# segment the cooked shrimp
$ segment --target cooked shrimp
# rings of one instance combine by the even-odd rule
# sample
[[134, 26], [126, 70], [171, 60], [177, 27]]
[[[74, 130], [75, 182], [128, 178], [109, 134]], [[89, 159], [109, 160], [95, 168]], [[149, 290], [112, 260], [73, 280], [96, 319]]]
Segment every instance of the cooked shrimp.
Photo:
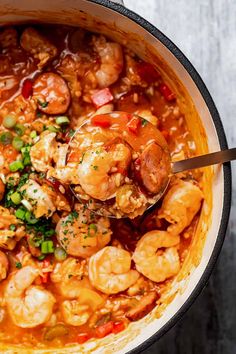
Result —
[[56, 149], [54, 150], [53, 159], [56, 164], [55, 168], [50, 168], [52, 169], [48, 170], [47, 177], [53, 177], [57, 179], [63, 183], [72, 184], [79, 184], [79, 180], [77, 172], [77, 165], [78, 164], [69, 162], [71, 163], [65, 164], [67, 163], [67, 159], [68, 145], [66, 144], [58, 144]]
[[65, 113], [69, 106], [70, 102], [70, 92], [66, 82], [62, 77], [57, 74], [51, 72], [47, 72], [40, 75], [35, 81], [33, 87], [33, 98], [37, 103], [38, 109], [43, 112], [49, 114], [61, 114]]
[[51, 216], [56, 209], [56, 208], [52, 200], [49, 195], [40, 184], [35, 181], [31, 179], [29, 179], [21, 188], [21, 193], [22, 191], [24, 195], [24, 199], [27, 200], [31, 207], [36, 218], [38, 218], [42, 216], [46, 216], [47, 217]]
[[91, 286], [89, 282], [86, 266], [86, 261], [82, 261], [71, 257], [68, 257], [65, 261], [61, 263], [57, 263], [51, 274], [51, 279], [56, 285], [61, 295], [69, 299], [73, 299], [77, 298], [80, 294], [82, 288], [90, 288]]
[[[132, 259], [134, 260], [137, 270], [149, 279], [155, 282], [162, 282], [168, 278], [173, 276], [179, 272], [180, 266], [179, 256], [176, 247], [180, 241], [180, 237], [176, 235], [172, 235], [165, 231], [152, 230], [154, 231], [147, 232], [138, 242], [134, 253]], [[164, 248], [166, 249], [164, 251], [158, 250]]]
[[8, 258], [7, 258], [6, 254], [1, 251], [0, 252], [0, 282], [6, 278], [7, 276], [7, 274], [9, 266]]
[[[0, 207], [0, 247], [9, 250], [13, 250], [15, 247], [18, 241], [25, 235], [24, 228], [24, 227], [19, 225], [17, 219], [14, 215], [10, 214], [9, 210], [1, 206]], [[15, 225], [15, 230], [11, 230], [9, 225]]]
[[123, 55], [121, 46], [117, 43], [109, 42], [106, 41], [105, 37], [100, 36], [98, 37], [94, 37], [93, 42], [94, 46], [100, 57], [101, 63], [99, 70], [95, 73], [98, 83], [101, 88], [107, 87], [116, 82], [123, 68]]
[[158, 217], [161, 219], [163, 218], [172, 224], [168, 227], [167, 231], [173, 234], [180, 234], [192, 221], [194, 217], [200, 209], [203, 197], [203, 193], [197, 186], [190, 182], [181, 180], [177, 180], [177, 182], [173, 184], [164, 198], [161, 208], [158, 213]]
[[89, 265], [89, 278], [93, 286], [97, 289], [101, 291], [106, 294], [115, 294], [125, 290], [135, 283], [139, 277], [139, 273], [135, 270], [130, 269], [131, 265], [131, 257], [128, 251], [111, 246], [107, 246], [98, 252], [90, 258]]
[[39, 275], [40, 271], [36, 268], [31, 266], [25, 266], [14, 274], [8, 283], [5, 290], [5, 296], [7, 308], [12, 320], [16, 326], [24, 328], [33, 328], [48, 321], [52, 314], [55, 299], [51, 293], [42, 287], [31, 285]]
[[61, 308], [62, 313], [64, 320], [67, 324], [75, 326], [79, 326], [85, 324], [93, 313], [95, 311], [104, 303], [103, 297], [93, 290], [82, 288], [79, 293], [78, 299], [72, 300], [66, 300], [62, 303]]
[[59, 211], [65, 211], [70, 212], [71, 210], [70, 204], [67, 198], [66, 197], [66, 192], [65, 188], [61, 185], [57, 188], [53, 186], [53, 181], [51, 185], [49, 180], [49, 182], [43, 183], [42, 183], [41, 187], [43, 192], [47, 194], [49, 199], [54, 202], [53, 203], [54, 207]]
[[60, 181], [61, 183], [78, 185], [79, 183], [79, 179], [76, 166], [66, 165], [68, 166], [51, 169], [50, 169], [47, 174], [47, 178], [52, 177]]
[[[122, 184], [124, 179], [124, 175], [119, 172], [119, 168], [122, 164], [122, 167], [127, 169], [130, 163], [131, 159], [131, 153], [129, 148], [125, 144], [119, 143], [121, 144], [114, 144], [114, 148], [107, 151], [103, 146], [95, 150], [93, 149], [89, 149], [84, 153], [82, 162], [78, 168], [78, 174], [81, 186], [86, 193], [92, 197], [103, 201], [109, 199], [113, 197], [118, 187]], [[112, 173], [114, 167], [116, 172]]]
[[88, 210], [83, 210], [83, 208], [79, 208], [78, 213], [74, 212], [68, 215], [67, 217], [61, 218], [56, 228], [57, 238], [62, 247], [64, 247], [68, 254], [77, 257], [87, 258], [101, 249], [105, 246], [110, 242], [111, 236], [110, 223], [108, 219], [104, 217], [100, 217], [96, 216]]
[[33, 28], [29, 27], [30, 28], [26, 28], [22, 34], [20, 39], [20, 43], [23, 49], [33, 55], [34, 57], [35, 58], [39, 60], [38, 67], [41, 68], [45, 65], [46, 65], [48, 61], [54, 58], [57, 54], [57, 49], [53, 44], [49, 42], [47, 38], [43, 37], [40, 33]]
[[32, 164], [36, 171], [42, 172], [46, 172], [51, 166], [51, 163], [57, 146], [55, 138], [56, 137], [56, 133], [45, 131], [40, 135], [40, 139], [36, 144], [31, 147], [30, 152], [30, 156]]

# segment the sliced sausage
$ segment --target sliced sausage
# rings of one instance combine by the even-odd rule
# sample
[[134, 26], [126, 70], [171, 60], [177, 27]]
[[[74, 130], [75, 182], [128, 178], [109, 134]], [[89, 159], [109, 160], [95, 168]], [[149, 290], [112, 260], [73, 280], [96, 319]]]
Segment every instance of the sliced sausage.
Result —
[[49, 72], [50, 73], [44, 73], [39, 76], [34, 83], [33, 88], [33, 98], [37, 101], [38, 109], [45, 113], [50, 114], [62, 114], [66, 112], [69, 106], [70, 102], [70, 93], [67, 84], [63, 78], [57, 74]]
[[135, 169], [140, 181], [145, 188], [149, 193], [155, 194], [161, 191], [164, 185], [166, 184], [170, 170], [170, 160], [168, 152], [166, 153], [159, 145], [155, 143], [150, 143], [152, 144], [147, 145], [144, 150], [141, 154], [138, 160], [135, 164]]
[[28, 27], [30, 28], [25, 29], [21, 36], [20, 43], [22, 48], [26, 51], [30, 53], [35, 58], [39, 60], [39, 62], [38, 66], [41, 68], [50, 60], [54, 58], [57, 54], [57, 48], [36, 30], [34, 28]]
[[152, 310], [155, 306], [156, 305], [156, 301], [158, 297], [156, 292], [151, 292], [147, 295], [146, 295], [143, 297], [142, 298], [137, 306], [130, 310], [126, 313], [126, 317], [131, 321], [136, 321], [142, 318]]

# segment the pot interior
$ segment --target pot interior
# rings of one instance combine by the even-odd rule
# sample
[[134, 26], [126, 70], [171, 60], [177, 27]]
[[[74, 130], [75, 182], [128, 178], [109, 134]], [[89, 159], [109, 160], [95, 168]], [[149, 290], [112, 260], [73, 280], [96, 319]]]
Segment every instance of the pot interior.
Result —
[[[159, 40], [151, 33], [153, 29], [150, 25], [150, 32], [141, 25], [145, 25], [145, 21], [132, 14], [127, 10], [123, 9], [121, 13], [104, 6], [90, 1], [60, 0], [47, 3], [43, 0], [32, 2], [24, 0], [20, 2], [16, 0], [8, 1], [3, 0], [0, 5], [0, 18], [1, 24], [15, 24], [28, 22], [53, 23], [69, 24], [75, 26], [80, 26], [95, 32], [103, 33], [109, 37], [129, 47], [143, 59], [148, 61], [158, 68], [177, 93], [180, 107], [185, 116], [189, 128], [194, 138], [198, 153], [201, 154], [220, 149], [219, 140], [215, 126], [207, 105], [200, 91], [188, 72], [173, 53], [163, 44], [166, 40], [159, 32]], [[204, 272], [207, 267], [215, 247], [222, 217], [224, 194], [224, 175], [222, 167], [218, 166], [212, 168], [204, 168], [203, 173], [203, 188], [205, 199], [201, 214], [199, 225], [192, 243], [190, 252], [184, 263], [183, 267], [164, 298], [161, 305], [140, 321], [131, 324], [128, 329], [116, 336], [115, 342], [113, 335], [107, 337], [101, 340], [90, 342], [85, 345], [54, 350], [41, 350], [21, 349], [2, 347], [5, 353], [92, 353], [126, 353], [141, 345], [157, 332], [161, 335], [173, 323], [173, 318], [190, 298], [200, 283], [204, 282], [203, 277]], [[132, 20], [126, 16], [131, 16]], [[139, 23], [135, 22], [135, 18]]]

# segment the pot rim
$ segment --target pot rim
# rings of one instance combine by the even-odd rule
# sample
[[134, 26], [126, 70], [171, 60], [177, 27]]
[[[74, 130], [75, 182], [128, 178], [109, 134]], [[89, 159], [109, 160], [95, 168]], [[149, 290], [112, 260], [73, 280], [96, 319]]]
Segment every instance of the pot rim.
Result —
[[[128, 18], [142, 27], [150, 33], [164, 45], [176, 58], [186, 70], [194, 82], [198, 89], [207, 106], [213, 121], [217, 134], [221, 150], [227, 149], [228, 147], [226, 136], [220, 116], [213, 100], [207, 88], [198, 72], [179, 48], [163, 33], [148, 21], [139, 15], [124, 6], [109, 0], [86, 0], [89, 2], [95, 3], [115, 11]], [[230, 163], [225, 163], [223, 167], [224, 194], [222, 210], [222, 216], [215, 245], [208, 263], [200, 279], [187, 300], [169, 321], [159, 330], [149, 338], [135, 348], [126, 353], [128, 354], [136, 354], [145, 350], [172, 328], [182, 317], [194, 302], [205, 286], [212, 272], [223, 245], [229, 220], [231, 204], [232, 184], [231, 167]]]

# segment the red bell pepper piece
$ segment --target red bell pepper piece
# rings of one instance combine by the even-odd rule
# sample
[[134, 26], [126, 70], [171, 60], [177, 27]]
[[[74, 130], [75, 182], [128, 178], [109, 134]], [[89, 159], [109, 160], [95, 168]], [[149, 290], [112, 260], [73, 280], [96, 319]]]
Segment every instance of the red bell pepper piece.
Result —
[[162, 83], [158, 86], [158, 88], [160, 92], [168, 102], [174, 101], [176, 98], [175, 92], [174, 94], [171, 89], [166, 84]]
[[113, 101], [113, 96], [109, 88], [105, 88], [99, 91], [94, 93], [91, 97], [93, 104], [98, 108], [112, 101]]
[[79, 333], [77, 337], [77, 342], [80, 344], [82, 344], [89, 340], [91, 337], [87, 332], [83, 333]]
[[141, 79], [145, 81], [150, 84], [150, 83], [154, 82], [160, 78], [160, 75], [153, 66], [149, 63], [146, 62], [142, 62], [137, 64], [137, 72]]
[[124, 330], [125, 329], [125, 325], [124, 322], [120, 321], [122, 322], [116, 322], [113, 324], [113, 328], [112, 333], [115, 333], [116, 334]]
[[46, 273], [44, 273], [40, 276], [42, 283], [46, 284], [48, 282], [48, 278], [49, 274], [47, 271]]
[[113, 329], [113, 325], [114, 325], [112, 321], [110, 321], [104, 324], [99, 326], [95, 329], [96, 335], [98, 338], [102, 338], [111, 333], [112, 333]]
[[99, 126], [103, 128], [107, 128], [111, 126], [112, 123], [111, 120], [109, 116], [105, 114], [100, 114], [102, 115], [97, 115], [91, 118], [91, 124], [97, 126]]
[[133, 117], [127, 124], [127, 126], [129, 130], [130, 131], [135, 134], [137, 134], [141, 125], [141, 121], [139, 117]]
[[33, 84], [31, 80], [30, 79], [26, 79], [23, 83], [22, 88], [22, 92], [21, 90], [22, 96], [26, 99], [28, 99], [31, 95], [32, 97], [33, 88]]
[[49, 273], [52, 271], [46, 271], [46, 270], [50, 265], [50, 261], [48, 259], [44, 259], [43, 261], [42, 268], [42, 276], [41, 274], [40, 278], [42, 282], [43, 283], [47, 283], [49, 279]]

